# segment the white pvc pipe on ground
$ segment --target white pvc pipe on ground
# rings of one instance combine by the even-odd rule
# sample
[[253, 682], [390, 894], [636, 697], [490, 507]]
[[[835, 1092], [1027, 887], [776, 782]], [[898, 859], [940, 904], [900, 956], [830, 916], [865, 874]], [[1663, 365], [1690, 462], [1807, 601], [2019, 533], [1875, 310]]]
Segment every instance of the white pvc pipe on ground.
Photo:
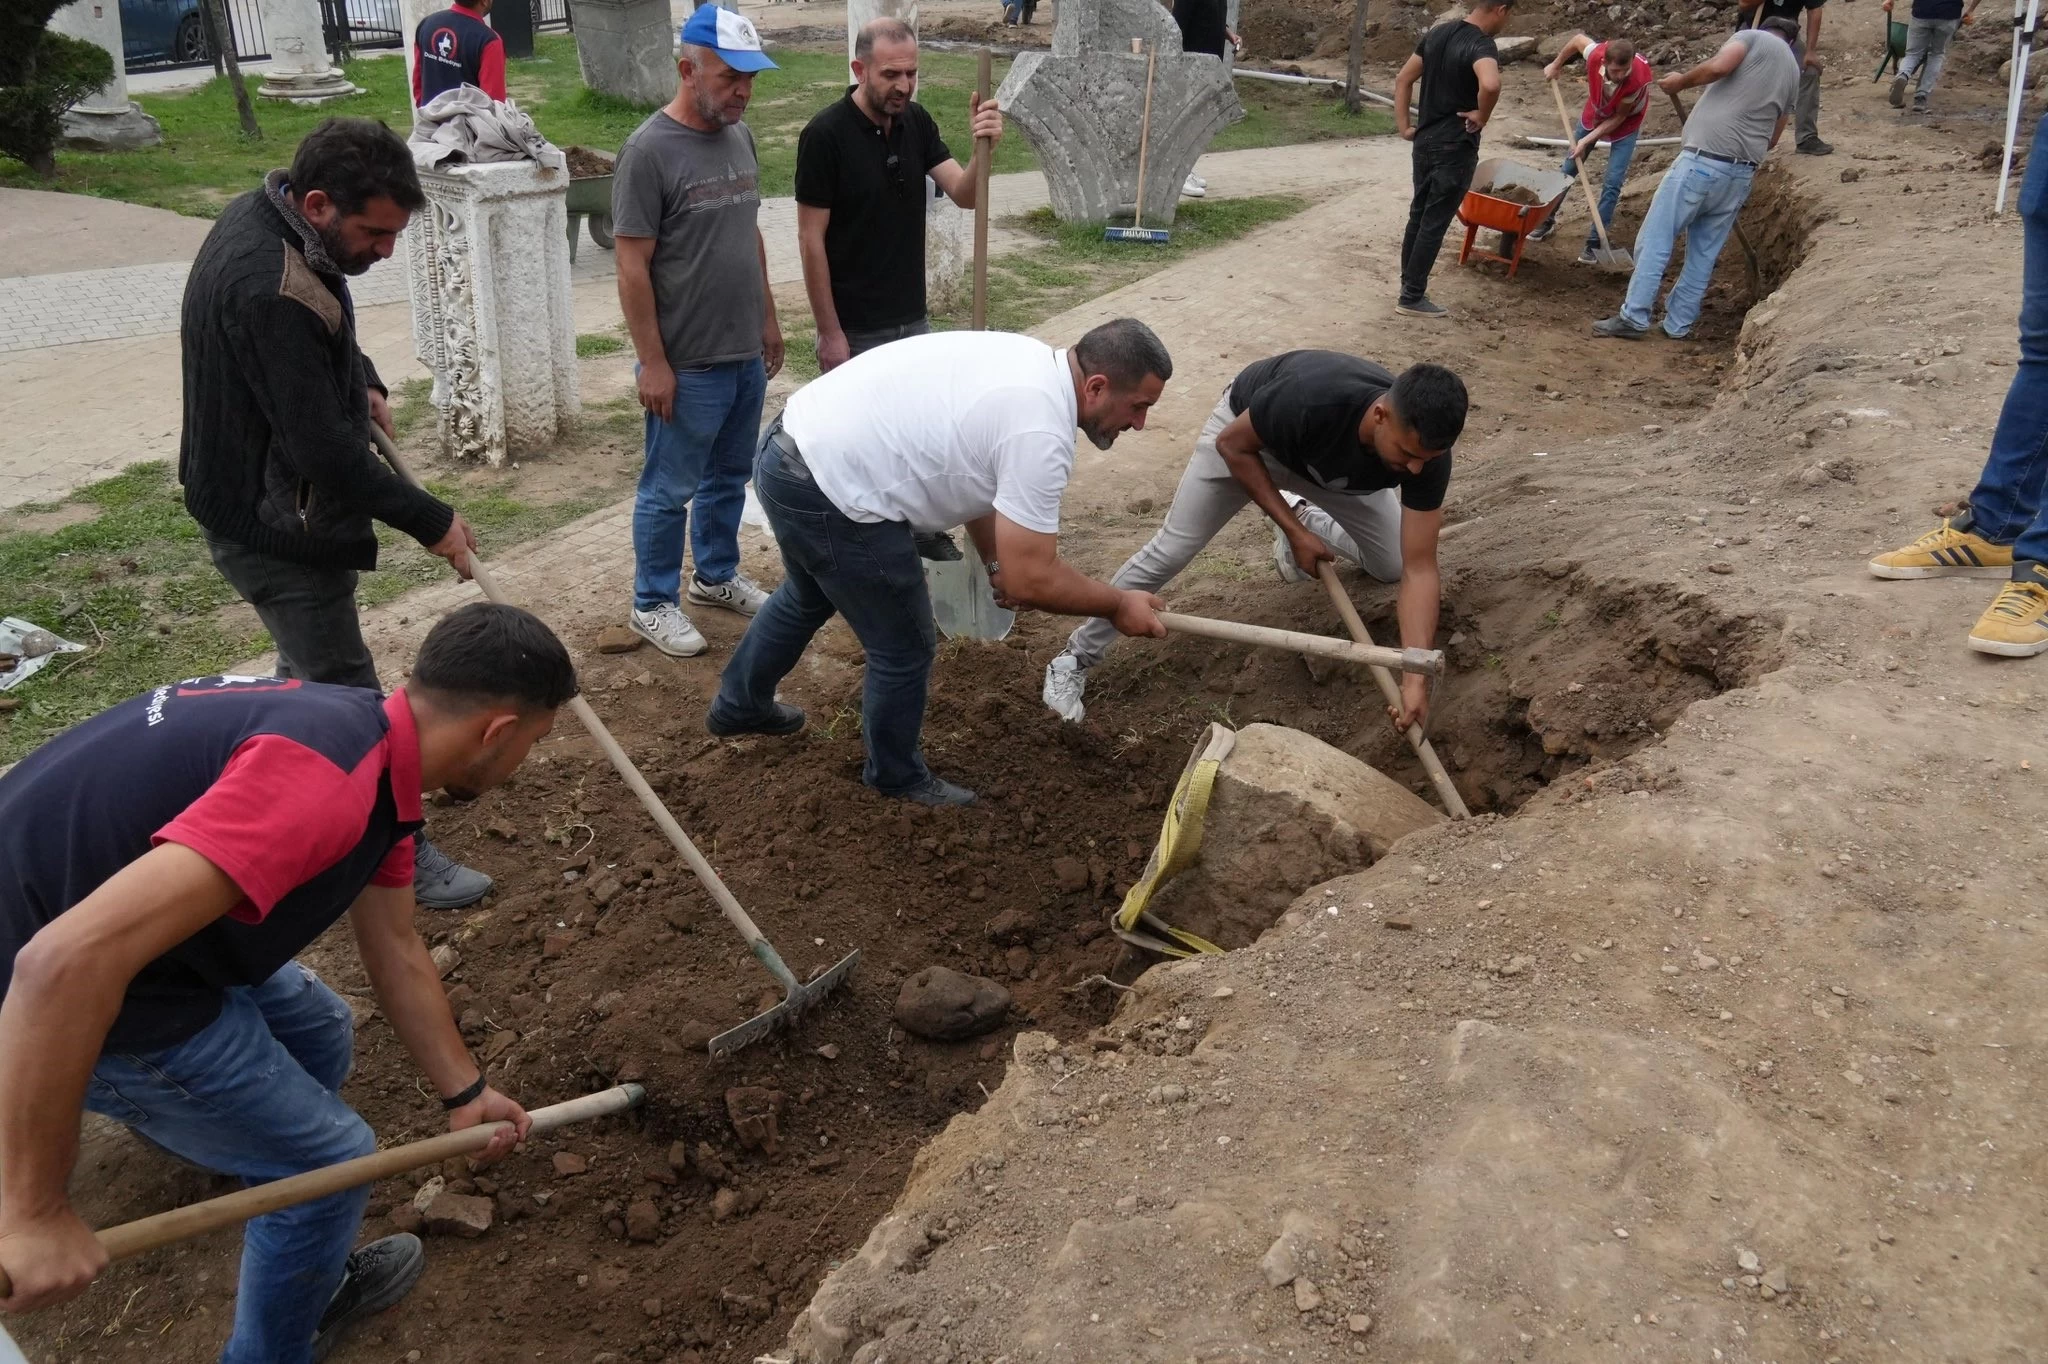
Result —
[[[1341, 90], [1347, 86], [1344, 79], [1292, 75], [1287, 73], [1269, 72], [1238, 67], [1233, 69], [1232, 74], [1235, 78], [1261, 80], [1276, 83], [1332, 87]], [[1393, 107], [1394, 103], [1391, 97], [1360, 88], [1360, 98], [1388, 107]]]

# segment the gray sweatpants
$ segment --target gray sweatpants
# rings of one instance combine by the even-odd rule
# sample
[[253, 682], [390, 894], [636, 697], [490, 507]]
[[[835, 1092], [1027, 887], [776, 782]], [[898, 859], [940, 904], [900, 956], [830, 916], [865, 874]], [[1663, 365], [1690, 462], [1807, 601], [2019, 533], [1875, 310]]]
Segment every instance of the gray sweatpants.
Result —
[[[1200, 434], [1161, 528], [1111, 577], [1112, 586], [1156, 592], [1183, 571], [1250, 499], [1216, 449], [1216, 438], [1234, 418], [1227, 386]], [[1267, 473], [1279, 489], [1297, 494], [1329, 514], [1343, 534], [1321, 536], [1332, 550], [1383, 583], [1401, 578], [1400, 507], [1395, 488], [1359, 494], [1332, 490], [1286, 468], [1265, 451], [1263, 458]], [[1091, 618], [1071, 634], [1067, 648], [1085, 668], [1102, 660], [1118, 633], [1108, 619]]]

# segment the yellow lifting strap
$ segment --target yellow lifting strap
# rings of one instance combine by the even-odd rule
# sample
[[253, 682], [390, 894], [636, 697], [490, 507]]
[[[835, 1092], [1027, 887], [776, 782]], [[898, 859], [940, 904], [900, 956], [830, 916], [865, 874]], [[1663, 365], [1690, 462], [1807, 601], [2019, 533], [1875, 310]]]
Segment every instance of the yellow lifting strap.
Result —
[[[1222, 724], [1211, 723], [1201, 746], [1192, 754], [1179, 779], [1163, 821], [1160, 836], [1141, 877], [1110, 917], [1110, 928], [1121, 939], [1143, 949], [1178, 958], [1221, 953], [1225, 950], [1194, 934], [1172, 927], [1146, 909], [1152, 896], [1199, 858], [1203, 835], [1203, 823], [1220, 765], [1234, 747], [1235, 732]], [[1154, 932], [1140, 931], [1140, 923]]]

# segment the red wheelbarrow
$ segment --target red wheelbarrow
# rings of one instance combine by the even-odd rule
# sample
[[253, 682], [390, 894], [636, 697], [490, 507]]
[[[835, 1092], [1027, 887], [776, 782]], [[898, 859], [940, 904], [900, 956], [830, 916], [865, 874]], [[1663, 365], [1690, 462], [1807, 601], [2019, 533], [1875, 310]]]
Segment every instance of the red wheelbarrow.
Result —
[[[1478, 164], [1471, 187], [1464, 196], [1456, 215], [1467, 227], [1458, 262], [1465, 265], [1473, 258], [1507, 264], [1510, 279], [1517, 271], [1529, 235], [1552, 216], [1572, 188], [1573, 180], [1560, 172], [1534, 169], [1505, 158], [1491, 158]], [[1479, 249], [1474, 243], [1481, 227], [1500, 231], [1505, 255]], [[1518, 189], [1534, 197], [1537, 202], [1527, 203], [1499, 196], [1499, 192]]]

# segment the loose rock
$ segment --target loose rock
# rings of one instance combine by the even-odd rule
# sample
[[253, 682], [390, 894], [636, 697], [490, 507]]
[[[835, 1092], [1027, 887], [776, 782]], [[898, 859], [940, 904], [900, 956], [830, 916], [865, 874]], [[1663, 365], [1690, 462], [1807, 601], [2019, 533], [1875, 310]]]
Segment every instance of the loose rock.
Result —
[[602, 654], [614, 655], [630, 653], [640, 648], [644, 641], [642, 636], [625, 626], [608, 626], [600, 632], [597, 639], [597, 651]]
[[912, 1034], [932, 1040], [956, 1040], [985, 1033], [1001, 1025], [1010, 1010], [1011, 996], [1005, 988], [985, 978], [968, 976], [943, 966], [927, 967], [906, 979], [900, 991], [893, 1015], [897, 1024]]
[[778, 1119], [784, 1107], [784, 1097], [780, 1091], [755, 1086], [729, 1088], [725, 1094], [726, 1108], [737, 1138], [743, 1149], [760, 1151], [770, 1157], [778, 1153], [780, 1145]]
[[1260, 1261], [1260, 1267], [1270, 1287], [1283, 1287], [1295, 1280], [1298, 1275], [1298, 1268], [1293, 1249], [1287, 1237], [1283, 1235], [1275, 1241]]
[[655, 1203], [650, 1199], [639, 1199], [627, 1206], [625, 1219], [628, 1239], [635, 1242], [648, 1243], [658, 1239], [660, 1230], [660, 1213]]
[[495, 1208], [490, 1198], [449, 1192], [444, 1189], [435, 1193], [419, 1210], [423, 1227], [429, 1233], [453, 1235], [467, 1239], [479, 1237], [491, 1227]]
[[565, 1151], [555, 1153], [552, 1158], [553, 1169], [558, 1177], [571, 1177], [585, 1174], [588, 1168], [587, 1160], [581, 1155]]
[[1323, 1305], [1323, 1295], [1313, 1282], [1304, 1277], [1297, 1277], [1293, 1283], [1295, 1303], [1297, 1310], [1304, 1313], [1313, 1311]]

